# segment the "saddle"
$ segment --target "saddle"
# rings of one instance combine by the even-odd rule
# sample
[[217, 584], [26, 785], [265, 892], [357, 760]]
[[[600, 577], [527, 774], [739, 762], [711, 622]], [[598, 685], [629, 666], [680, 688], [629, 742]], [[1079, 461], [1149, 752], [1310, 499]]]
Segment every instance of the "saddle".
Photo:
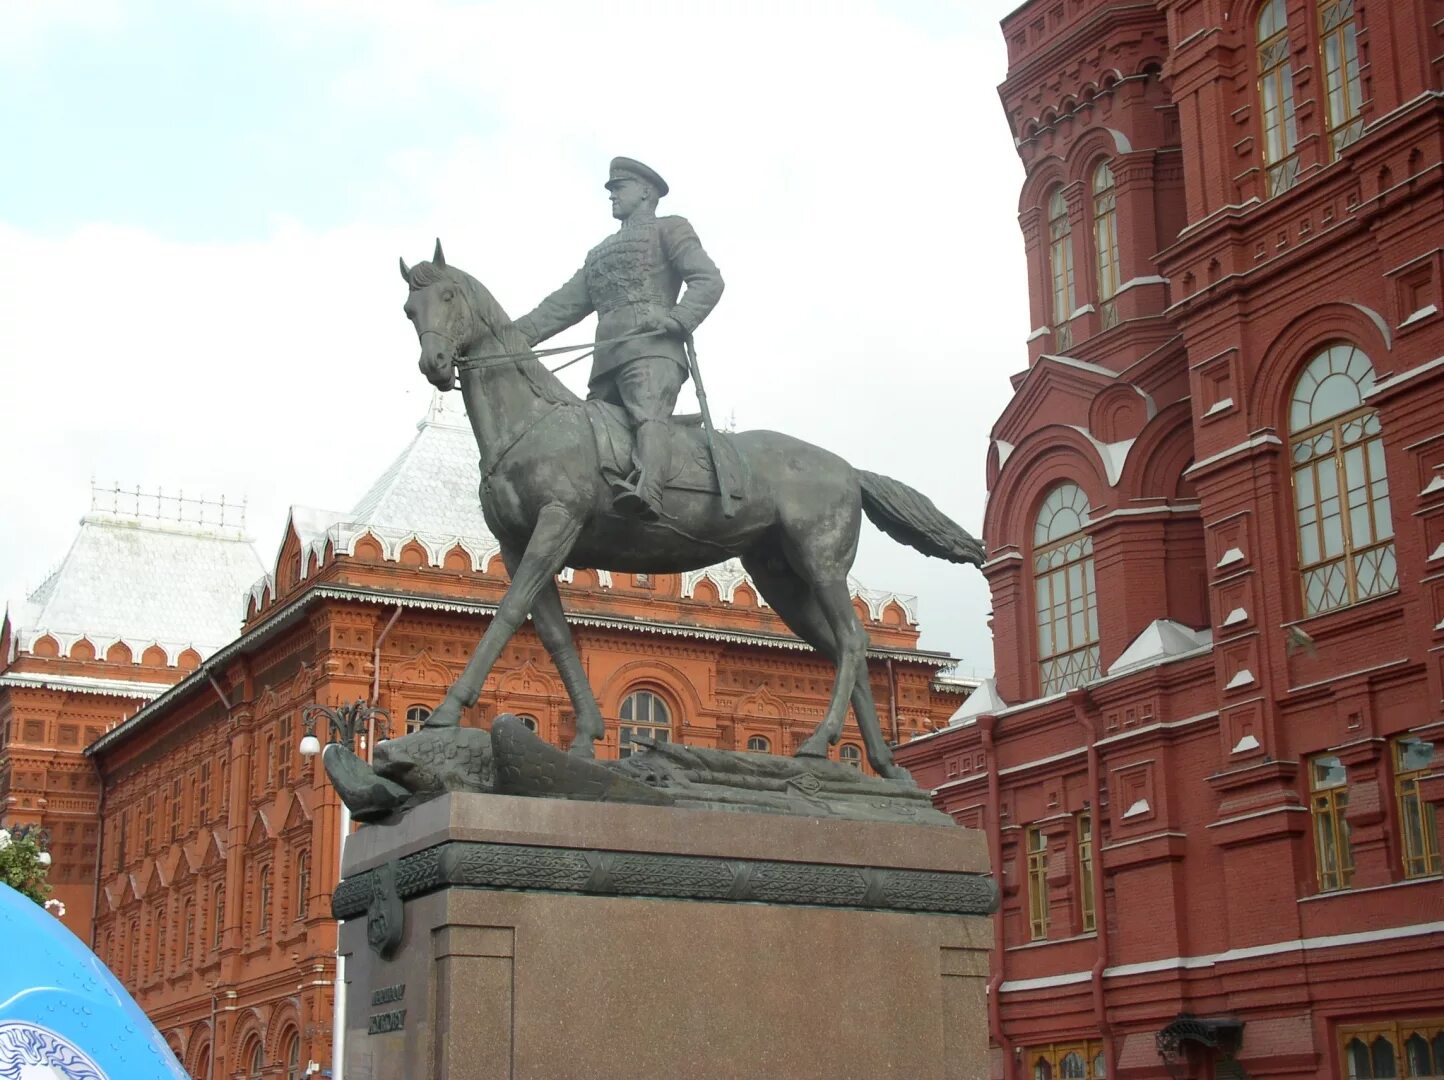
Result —
[[[721, 495], [700, 414], [672, 416], [666, 426], [670, 441], [669, 467], [663, 476], [664, 506], [667, 491], [675, 490]], [[634, 473], [633, 457], [634, 435], [623, 407], [598, 399], [589, 399], [583, 405], [593, 430], [603, 477], [617, 491], [629, 490], [628, 478]], [[745, 500], [749, 473], [731, 438], [724, 432], [715, 432], [718, 460], [734, 508]]]

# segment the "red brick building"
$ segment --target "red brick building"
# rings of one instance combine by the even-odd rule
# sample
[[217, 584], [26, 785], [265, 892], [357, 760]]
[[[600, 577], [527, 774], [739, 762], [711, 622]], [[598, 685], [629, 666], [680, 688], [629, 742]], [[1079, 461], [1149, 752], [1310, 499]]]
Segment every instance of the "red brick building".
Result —
[[[297, 1077], [309, 1060], [329, 1064], [335, 929], [328, 905], [338, 866], [339, 806], [318, 763], [298, 756], [303, 706], [367, 698], [390, 710], [397, 729], [421, 720], [461, 670], [507, 586], [497, 547], [480, 518], [475, 445], [466, 421], [437, 403], [404, 452], [349, 513], [294, 508], [269, 573], [235, 529], [161, 522], [141, 514], [92, 514], [67, 562], [0, 631], [0, 786], [5, 823], [33, 822], [51, 830], [67, 924], [95, 947], [167, 1037], [192, 1075], [224, 1077]], [[725, 565], [682, 575], [621, 575], [569, 570], [561, 587], [584, 664], [608, 722], [600, 756], [617, 757], [629, 730], [709, 746], [790, 753], [824, 715], [834, 673], [763, 606], [740, 568]], [[874, 690], [894, 742], [941, 726], [974, 684], [944, 676], [951, 658], [917, 649], [916, 604], [909, 598], [857, 587], [855, 601], [871, 635]], [[570, 703], [540, 642], [528, 626], [511, 643], [466, 722], [483, 724], [502, 710], [531, 717], [542, 736], [564, 744], [574, 732]], [[859, 736], [850, 720], [837, 754], [865, 769]], [[95, 606], [105, 588], [117, 593], [110, 609]], [[217, 639], [212, 622], [231, 628]]]
[[1027, 173], [1019, 203], [1033, 318], [1027, 365], [991, 435], [986, 525], [997, 672], [946, 731], [914, 741], [899, 757], [961, 822], [987, 829], [1003, 885], [989, 1006], [996, 1077], [1433, 1076], [1444, 1074], [1444, 909], [1438, 818], [1444, 788], [1444, 544], [1444, 106], [1439, 3], [1332, 0], [1030, 0], [1002, 21], [1010, 68], [999, 93]]

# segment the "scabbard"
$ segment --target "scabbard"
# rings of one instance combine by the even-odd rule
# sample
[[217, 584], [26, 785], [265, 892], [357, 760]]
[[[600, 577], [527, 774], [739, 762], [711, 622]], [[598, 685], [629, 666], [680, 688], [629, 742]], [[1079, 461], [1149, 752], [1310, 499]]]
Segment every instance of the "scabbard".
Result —
[[725, 518], [734, 516], [735, 510], [728, 483], [723, 471], [717, 447], [715, 432], [699, 367], [693, 336], [689, 333], [685, 340], [685, 350], [690, 374], [695, 385], [705, 436], [715, 475]]

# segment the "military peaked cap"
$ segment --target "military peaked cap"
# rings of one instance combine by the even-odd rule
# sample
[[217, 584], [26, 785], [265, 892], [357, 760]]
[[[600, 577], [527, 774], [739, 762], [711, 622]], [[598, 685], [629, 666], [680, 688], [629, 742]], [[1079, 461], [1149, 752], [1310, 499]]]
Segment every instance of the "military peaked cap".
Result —
[[652, 185], [659, 197], [667, 195], [669, 190], [667, 183], [657, 172], [641, 162], [631, 158], [618, 156], [611, 160], [609, 178], [606, 187], [610, 188], [612, 183], [624, 179], [639, 179]]

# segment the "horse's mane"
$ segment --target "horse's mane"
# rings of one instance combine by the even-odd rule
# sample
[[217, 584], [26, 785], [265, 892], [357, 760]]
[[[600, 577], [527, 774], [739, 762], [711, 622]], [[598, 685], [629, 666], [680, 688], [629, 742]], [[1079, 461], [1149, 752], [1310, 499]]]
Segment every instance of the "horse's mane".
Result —
[[422, 289], [444, 281], [454, 284], [466, 291], [472, 312], [497, 341], [503, 354], [523, 353], [527, 355], [516, 361], [517, 366], [543, 400], [558, 404], [580, 404], [580, 399], [571, 391], [531, 353], [530, 346], [497, 301], [479, 281], [463, 270], [449, 265], [423, 261], [408, 269], [408, 282], [412, 290]]

